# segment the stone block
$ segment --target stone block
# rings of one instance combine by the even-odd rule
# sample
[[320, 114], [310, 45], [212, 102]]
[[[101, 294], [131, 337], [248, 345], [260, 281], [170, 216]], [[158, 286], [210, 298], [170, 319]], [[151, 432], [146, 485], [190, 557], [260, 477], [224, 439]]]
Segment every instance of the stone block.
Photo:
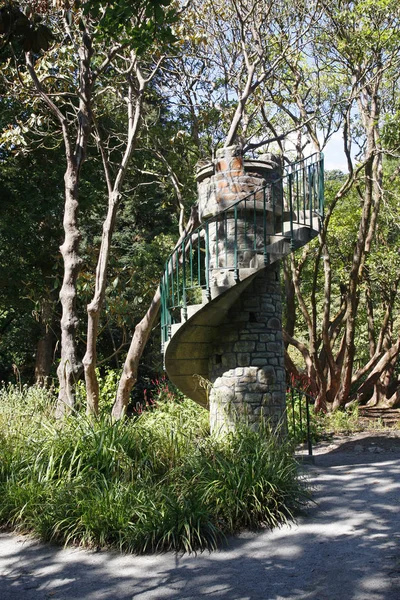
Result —
[[275, 369], [271, 366], [267, 365], [262, 368], [258, 370], [257, 377], [257, 379], [260, 383], [271, 384], [277, 379], [277, 373]]
[[267, 348], [268, 352], [274, 354], [272, 355], [278, 356], [283, 353], [283, 348], [282, 344], [275, 342], [271, 342], [267, 344]]
[[243, 369], [243, 375], [246, 376], [253, 378], [256, 378], [258, 370], [255, 366], [248, 366], [248, 367]]
[[262, 399], [262, 403], [263, 405], [267, 405], [271, 404], [272, 400], [272, 394], [270, 393], [264, 393]]
[[240, 342], [245, 341], [249, 341], [258, 342], [258, 337], [257, 333], [252, 333], [240, 332], [239, 337]]
[[217, 183], [218, 190], [219, 189], [228, 188], [229, 186], [228, 180], [227, 182], [225, 178], [222, 179], [222, 177]]
[[264, 333], [260, 335], [260, 342], [275, 342], [276, 338], [275, 333]]
[[255, 392], [264, 393], [270, 390], [268, 384], [264, 384], [257, 382], [255, 383], [249, 383], [246, 389], [250, 392]]
[[238, 366], [240, 366], [245, 367], [249, 365], [250, 361], [250, 354], [248, 353], [238, 353], [237, 356], [237, 362]]
[[273, 392], [272, 395], [272, 402], [275, 403], [279, 403], [279, 405], [284, 404], [286, 400], [285, 399], [285, 395], [283, 391], [281, 392]]
[[244, 398], [245, 402], [250, 404], [257, 405], [261, 405], [262, 399], [262, 393], [257, 393], [249, 392], [244, 394]]
[[[252, 364], [253, 365], [259, 367], [264, 367], [266, 363], [267, 362], [265, 358], [252, 358], [251, 362]], [[267, 361], [270, 363], [273, 361], [269, 360]]]
[[261, 310], [264, 312], [269, 314], [275, 316], [276, 312], [276, 306], [268, 301], [269, 302], [263, 302], [261, 306]]
[[236, 354], [232, 352], [233, 353], [228, 353], [222, 354], [222, 364], [223, 366], [229, 368], [227, 369], [235, 368], [237, 364], [236, 355]]
[[225, 159], [219, 159], [216, 163], [216, 172], [227, 171], [229, 168], [229, 164], [227, 160]]
[[276, 317], [273, 317], [269, 319], [267, 323], [268, 327], [272, 329], [277, 329], [281, 330], [282, 326], [280, 319]]
[[269, 356], [270, 357], [274, 355], [270, 352], [263, 351], [265, 352], [253, 352], [252, 355], [252, 359], [260, 359], [258, 358], [264, 359], [266, 364], [268, 363]]
[[242, 353], [246, 353], [254, 351], [257, 342], [253, 341], [240, 340], [234, 344], [233, 349], [235, 352]]

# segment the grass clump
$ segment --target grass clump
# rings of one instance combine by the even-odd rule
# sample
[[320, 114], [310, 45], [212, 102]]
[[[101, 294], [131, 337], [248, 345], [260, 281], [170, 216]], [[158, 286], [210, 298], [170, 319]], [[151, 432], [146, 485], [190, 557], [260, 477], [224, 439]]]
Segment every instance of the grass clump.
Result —
[[208, 435], [208, 413], [189, 400], [159, 402], [154, 408], [132, 418], [114, 423], [105, 415], [94, 422], [79, 414], [59, 423], [51, 417], [52, 396], [42, 390], [33, 388], [24, 392], [9, 388], [0, 391], [0, 524], [32, 532], [44, 540], [98, 547], [114, 547], [124, 551], [139, 553], [165, 550], [190, 551], [216, 548], [221, 537], [244, 528], [273, 527], [290, 519], [306, 498], [290, 448], [267, 431], [254, 432], [243, 425], [222, 439]]
[[333, 412], [325, 414], [318, 414], [316, 416], [319, 421], [319, 426], [321, 430], [328, 434], [332, 433], [337, 434], [350, 434], [361, 430], [362, 428], [359, 421], [359, 412], [358, 405], [354, 403], [354, 405], [346, 409], [333, 411]]

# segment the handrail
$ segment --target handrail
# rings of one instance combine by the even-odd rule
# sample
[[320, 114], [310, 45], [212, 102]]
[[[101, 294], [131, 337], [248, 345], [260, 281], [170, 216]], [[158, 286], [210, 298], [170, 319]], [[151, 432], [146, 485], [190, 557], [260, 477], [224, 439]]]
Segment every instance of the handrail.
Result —
[[[312, 456], [313, 452], [312, 445], [311, 422], [310, 413], [310, 405], [315, 405], [315, 398], [303, 390], [289, 385], [287, 387], [287, 395], [290, 399], [291, 409], [291, 426], [293, 430], [293, 434], [294, 438], [298, 429], [301, 435], [306, 434], [306, 440], [308, 455]], [[305, 400], [305, 433], [304, 431], [303, 400]], [[296, 404], [296, 399], [297, 401], [297, 407]]]
[[170, 338], [172, 325], [186, 320], [188, 316], [187, 306], [195, 304], [200, 304], [211, 299], [211, 273], [213, 269], [233, 271], [235, 283], [239, 281], [241, 268], [249, 267], [252, 259], [260, 266], [269, 264], [274, 248], [270, 241], [271, 235], [289, 241], [291, 251], [295, 246], [295, 230], [297, 226], [308, 228], [312, 235], [314, 219], [323, 220], [324, 167], [322, 154], [317, 153], [305, 159], [296, 162], [285, 167], [283, 176], [255, 190], [245, 197], [238, 200], [214, 216], [204, 221], [201, 226], [189, 234], [167, 260], [161, 282], [161, 328], [163, 349]]

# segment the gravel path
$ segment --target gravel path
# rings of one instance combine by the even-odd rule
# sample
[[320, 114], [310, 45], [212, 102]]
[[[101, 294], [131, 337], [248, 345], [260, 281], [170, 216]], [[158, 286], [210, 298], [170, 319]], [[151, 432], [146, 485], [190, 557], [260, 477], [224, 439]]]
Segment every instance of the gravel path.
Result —
[[306, 464], [303, 468], [313, 487], [315, 504], [294, 525], [269, 532], [246, 533], [229, 540], [226, 546], [218, 552], [179, 556], [171, 553], [139, 557], [102, 552], [90, 552], [77, 549], [64, 549], [40, 544], [21, 536], [0, 532], [0, 600], [195, 600], [203, 598], [216, 598], [223, 600], [400, 600], [400, 437], [395, 435], [390, 443], [387, 435], [364, 434], [345, 439], [337, 438], [316, 448], [315, 464]]

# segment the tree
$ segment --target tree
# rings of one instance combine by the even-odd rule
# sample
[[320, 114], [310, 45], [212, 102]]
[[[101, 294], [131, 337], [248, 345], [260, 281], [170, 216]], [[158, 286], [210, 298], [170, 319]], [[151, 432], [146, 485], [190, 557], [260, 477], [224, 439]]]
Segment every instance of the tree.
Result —
[[[92, 1], [75, 2], [72, 8], [69, 2], [57, 1], [51, 9], [46, 1], [34, 2], [33, 13], [31, 3], [6, 2], [1, 10], [1, 34], [11, 47], [18, 69], [18, 82], [28, 87], [28, 76], [31, 82], [30, 96], [39, 98], [57, 124], [63, 139], [66, 160], [64, 224], [65, 238], [61, 248], [64, 264], [64, 276], [60, 294], [63, 314], [61, 320], [61, 359], [58, 369], [60, 387], [58, 409], [60, 415], [71, 410], [74, 404], [74, 386], [81, 369], [76, 347], [78, 319], [76, 307], [77, 281], [81, 265], [79, 246], [81, 234], [78, 224], [79, 188], [82, 167], [85, 160], [90, 136], [94, 131], [102, 159], [109, 199], [109, 209], [103, 230], [103, 239], [98, 264], [95, 295], [88, 309], [88, 346], [84, 361], [88, 392], [88, 408], [90, 412], [97, 412], [98, 388], [95, 375], [96, 345], [99, 313], [104, 296], [109, 247], [122, 186], [131, 154], [136, 140], [142, 111], [144, 89], [153, 76], [161, 59], [150, 63], [150, 71], [146, 76], [139, 64], [139, 54], [151, 45], [156, 35], [163, 34], [164, 39], [172, 39], [167, 21], [173, 19], [173, 12], [165, 13], [163, 6], [170, 4], [164, 0], [150, 0], [136, 3], [109, 2], [102, 5]], [[125, 150], [119, 167], [114, 174], [110, 164], [117, 147], [107, 146], [101, 132], [96, 111], [100, 107], [96, 102], [110, 81], [110, 71], [124, 77], [127, 88], [128, 131]], [[67, 44], [70, 51], [66, 62], [61, 61]], [[51, 49], [49, 58], [49, 45], [54, 38], [58, 39]], [[44, 18], [48, 25], [41, 23]], [[102, 83], [103, 76], [107, 83]]]
[[[371, 252], [377, 233], [384, 188], [382, 162], [385, 149], [382, 145], [380, 130], [385, 111], [390, 107], [382, 103], [381, 97], [398, 86], [396, 70], [400, 56], [398, 19], [391, 17], [398, 14], [398, 4], [386, 0], [382, 2], [357, 2], [323, 3], [324, 15], [319, 24], [307, 67], [318, 77], [321, 69], [326, 73], [333, 69], [333, 85], [336, 90], [340, 81], [342, 99], [333, 103], [331, 112], [339, 110], [349, 174], [342, 181], [328, 205], [324, 226], [317, 250], [313, 249], [312, 283], [309, 300], [301, 282], [305, 275], [306, 253], [298, 260], [292, 256], [291, 275], [301, 314], [307, 329], [308, 344], [301, 343], [293, 337], [293, 317], [285, 340], [301, 352], [307, 365], [308, 374], [318, 395], [317, 408], [338, 408], [347, 402], [354, 388], [382, 356], [382, 342], [386, 337], [393, 303], [389, 303], [383, 316], [380, 331], [372, 313], [371, 286], [369, 267]], [[340, 282], [333, 272], [333, 259], [334, 247], [330, 243], [331, 224], [335, 214], [349, 201], [351, 189], [360, 205], [357, 227], [349, 254], [346, 273]], [[360, 311], [363, 289], [365, 289], [365, 314], [368, 325], [370, 355], [360, 368], [355, 369], [356, 339], [360, 329]], [[313, 114], [319, 107], [320, 96], [315, 97], [302, 71], [297, 74], [303, 99], [304, 114]], [[352, 145], [357, 143], [360, 149], [358, 162], [353, 160]], [[322, 299], [318, 291], [322, 286], [324, 291]]]

